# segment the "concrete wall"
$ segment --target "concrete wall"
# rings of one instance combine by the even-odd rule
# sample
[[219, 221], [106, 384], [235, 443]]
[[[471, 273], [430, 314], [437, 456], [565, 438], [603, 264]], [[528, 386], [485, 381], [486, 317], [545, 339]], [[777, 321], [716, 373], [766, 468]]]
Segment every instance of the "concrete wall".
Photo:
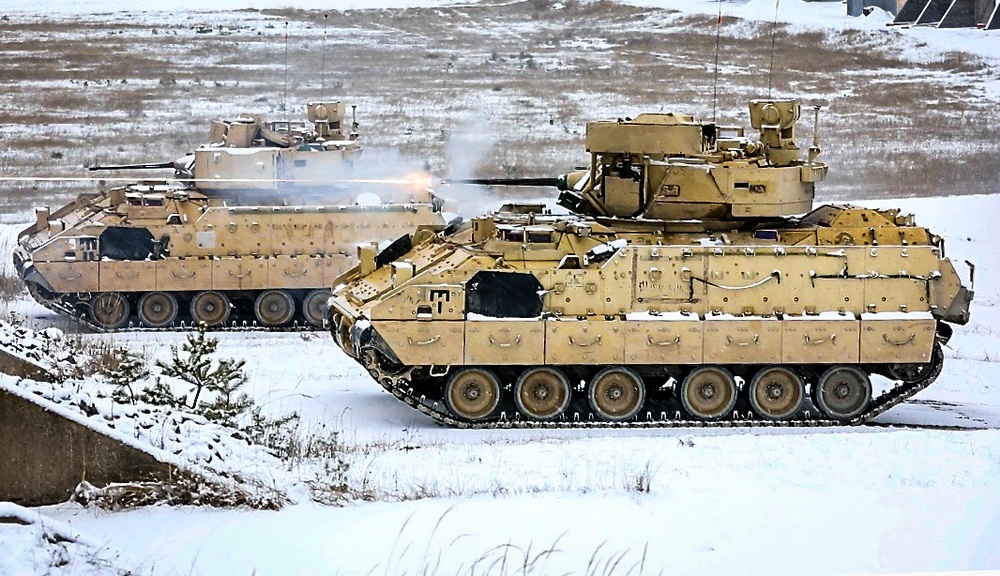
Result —
[[52, 375], [48, 373], [45, 369], [27, 360], [10, 353], [0, 347], [0, 372], [20, 378], [26, 378], [43, 382], [49, 382], [53, 381]]
[[0, 501], [11, 501], [24, 506], [31, 506], [60, 503], [68, 500], [76, 486], [84, 479], [100, 488], [110, 483], [167, 478], [171, 466], [160, 462], [153, 456], [118, 441], [49, 410], [40, 404], [0, 388]]

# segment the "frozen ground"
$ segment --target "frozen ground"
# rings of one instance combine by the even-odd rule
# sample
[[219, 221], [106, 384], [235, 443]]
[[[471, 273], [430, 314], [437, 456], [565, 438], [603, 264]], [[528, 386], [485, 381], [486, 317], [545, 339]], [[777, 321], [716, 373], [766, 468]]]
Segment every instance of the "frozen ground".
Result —
[[[386, 395], [323, 334], [221, 334], [221, 354], [246, 358], [255, 397], [274, 415], [298, 410], [307, 429], [338, 431], [350, 447], [348, 481], [377, 499], [334, 508], [311, 503], [299, 493], [298, 502], [279, 512], [158, 507], [119, 513], [95, 512], [70, 504], [43, 508], [41, 512], [75, 528], [156, 574], [362, 574], [469, 573], [476, 562], [480, 573], [518, 573], [526, 561], [529, 573], [684, 573], [729, 572], [775, 574], [1000, 569], [1000, 331], [1000, 262], [996, 257], [1000, 231], [992, 223], [1000, 214], [1000, 195], [869, 202], [915, 212], [920, 223], [945, 236], [950, 259], [977, 263], [976, 295], [971, 324], [958, 330], [949, 347], [944, 373], [933, 386], [879, 419], [883, 424], [959, 427], [967, 430], [895, 428], [801, 430], [527, 431], [466, 432], [443, 429]], [[85, 336], [123, 343], [162, 359], [183, 336], [174, 332]], [[274, 481], [296, 493], [298, 483], [322, 478], [313, 465], [272, 470]], [[62, 323], [34, 305], [23, 301], [14, 307], [44, 324]]]
[[[38, 177], [89, 177], [83, 165], [174, 159], [203, 141], [210, 121], [246, 110], [274, 119], [300, 116], [305, 100], [333, 97], [357, 106], [367, 166], [393, 177], [422, 167], [440, 177], [556, 176], [586, 160], [580, 142], [585, 122], [653, 111], [691, 113], [728, 124], [745, 124], [747, 99], [770, 95], [824, 106], [820, 128], [824, 157], [836, 167], [821, 192], [828, 198], [926, 196], [993, 192], [1000, 177], [1000, 72], [1000, 32], [887, 27], [885, 13], [849, 19], [842, 2], [780, 2], [777, 27], [773, 25], [775, 1], [722, 2], [723, 24], [716, 28], [717, 3], [706, 0], [555, 1], [418, 2], [406, 10], [345, 10], [362, 4], [342, 1], [324, 7], [310, 0], [205, 3], [140, 1], [121, 5], [60, 1], [42, 4], [13, 0], [0, 6], [0, 34], [7, 47], [0, 55], [0, 176], [8, 193], [0, 197], [2, 221], [29, 218], [35, 204], [59, 205], [97, 185], [92, 181], [38, 181]], [[717, 30], [720, 36], [717, 103], [714, 68]], [[811, 125], [804, 121], [797, 136], [801, 143], [810, 141]], [[378, 0], [372, 7], [411, 6], [407, 1]]]
[[[68, 504], [31, 511], [67, 525], [54, 530], [85, 533], [89, 554], [98, 549], [117, 566], [135, 566], [154, 575], [417, 574], [653, 574], [666, 573], [817, 574], [953, 570], [1000, 570], [1000, 230], [1000, 181], [995, 195], [871, 201], [865, 204], [913, 210], [919, 223], [946, 237], [949, 258], [977, 264], [972, 322], [955, 332], [939, 382], [878, 419], [881, 423], [948, 427], [799, 430], [529, 431], [462, 432], [442, 429], [385, 394], [323, 334], [221, 334], [220, 354], [246, 358], [252, 393], [271, 415], [299, 411], [305, 428], [319, 434], [338, 432], [349, 448], [347, 479], [378, 500], [331, 507], [308, 502], [300, 483], [322, 473], [310, 465], [271, 469], [275, 482], [289, 488], [296, 503], [278, 512], [158, 507], [117, 513], [97, 512]], [[910, 52], [912, 59], [929, 59], [955, 49], [997, 58], [998, 33], [913, 29], [894, 32], [931, 45]], [[17, 553], [14, 564], [0, 564], [0, 573], [38, 574], [36, 559], [54, 558], [51, 541], [40, 528], [0, 523], [0, 544]], [[839, 2], [808, 6], [784, 0], [780, 18], [802, 28], [881, 28], [878, 19], [848, 21]], [[82, 335], [87, 341], [113, 341], [162, 359], [184, 336], [174, 333]], [[37, 326], [73, 327], [28, 301], [7, 303]], [[766, 20], [774, 16], [771, 0], [724, 4], [724, 12]], [[633, 2], [710, 15], [718, 6], [714, 2]], [[45, 5], [68, 14], [108, 10], [104, 5], [58, 2]], [[985, 89], [977, 94], [976, 106], [994, 107], [1000, 96]], [[31, 14], [38, 4], [12, 0], [3, 9]], [[0, 246], [6, 245], [19, 226], [0, 226]], [[131, 10], [160, 10], [164, 4], [130, 3]], [[941, 71], [944, 85], [963, 81]], [[303, 8], [327, 8], [298, 0], [288, 0]], [[580, 96], [589, 105], [608, 94]], [[889, 122], [885, 139], [899, 127]], [[111, 566], [95, 574], [117, 574]], [[379, 3], [403, 7], [404, 0]]]
[[124, 564], [118, 554], [99, 543], [89, 539], [70, 527], [31, 510], [6, 502], [0, 502], [0, 574], [7, 576], [27, 576], [43, 574], [53, 576], [151, 576], [153, 572], [140, 566], [133, 568]]

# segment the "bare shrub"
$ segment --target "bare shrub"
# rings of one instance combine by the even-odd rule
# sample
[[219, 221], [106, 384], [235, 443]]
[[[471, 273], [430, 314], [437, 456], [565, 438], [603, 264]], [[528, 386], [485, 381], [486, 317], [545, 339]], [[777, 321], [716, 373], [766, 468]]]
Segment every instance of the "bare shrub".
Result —
[[232, 507], [244, 507], [268, 510], [278, 510], [289, 502], [286, 496], [276, 489], [262, 485], [247, 486], [221, 479], [211, 479], [190, 471], [172, 468], [167, 479], [122, 483], [113, 483], [99, 489], [86, 481], [81, 482], [74, 491], [71, 500], [85, 506], [91, 506], [109, 510], [120, 510], [154, 505]]

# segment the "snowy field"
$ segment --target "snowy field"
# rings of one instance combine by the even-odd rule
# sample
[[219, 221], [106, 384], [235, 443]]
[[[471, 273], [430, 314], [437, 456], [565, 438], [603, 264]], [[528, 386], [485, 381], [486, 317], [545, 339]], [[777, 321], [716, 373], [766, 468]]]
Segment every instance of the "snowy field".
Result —
[[[0, 574], [116, 574], [114, 565], [152, 575], [421, 574], [822, 574], [986, 570], [1000, 571], [1000, 248], [1000, 182], [992, 183], [997, 194], [857, 201], [875, 207], [901, 207], [947, 241], [947, 253], [964, 275], [966, 259], [977, 264], [971, 324], [955, 329], [941, 377], [934, 385], [878, 419], [885, 427], [833, 428], [819, 430], [459, 431], [442, 429], [384, 392], [323, 333], [220, 334], [220, 355], [246, 359], [252, 394], [270, 416], [299, 412], [304, 431], [320, 436], [336, 434], [345, 445], [346, 481], [375, 501], [352, 500], [333, 507], [310, 501], [305, 484], [325, 477], [312, 462], [265, 466], [255, 472], [289, 493], [294, 503], [277, 512], [179, 507], [156, 507], [113, 513], [66, 504], [25, 511], [0, 506], [0, 515], [21, 519], [15, 523], [0, 522]], [[916, 62], [954, 49], [996, 59], [1000, 53], [1000, 34], [916, 29], [903, 32], [928, 45], [907, 55]], [[883, 27], [885, 19], [847, 20], [840, 2], [811, 5], [785, 0], [780, 19], [803, 28]], [[87, 342], [113, 342], [162, 360], [185, 336], [177, 333], [81, 334]], [[72, 335], [77, 329], [33, 303], [22, 298], [4, 305], [38, 327], [55, 326]], [[772, 1], [723, 3], [725, 13], [766, 20], [774, 17]], [[714, 13], [717, 3], [633, 0], [631, 4], [674, 8], [700, 14]], [[109, 10], [104, 3], [57, 2], [48, 4], [55, 13], [90, 15]], [[337, 4], [337, 8], [428, 6], [443, 2], [390, 0]], [[38, 542], [64, 540], [63, 572]], [[3, 9], [27, 15], [39, 10], [36, 3], [8, 0]], [[976, 106], [997, 106], [1000, 89], [979, 91]], [[0, 246], [8, 246], [22, 224], [0, 224]], [[128, 9], [156, 12], [165, 5], [140, 0]], [[99, 568], [80, 567], [80, 557], [98, 559]], [[170, 7], [202, 8], [201, 4], [171, 2]], [[849, 175], [851, 168], [834, 164], [830, 171]], [[274, 7], [286, 2], [270, 0], [255, 7]], [[244, 6], [227, 0], [218, 10]], [[301, 8], [327, 8], [298, 0]]]
[[[300, 118], [306, 100], [334, 97], [356, 106], [367, 166], [394, 178], [421, 167], [440, 177], [558, 176], [581, 163], [584, 122], [650, 112], [682, 112], [744, 126], [747, 100], [768, 95], [802, 100], [807, 117], [810, 105], [822, 105], [820, 139], [826, 161], [846, 169], [832, 171], [820, 194], [837, 199], [993, 193], [1000, 176], [1000, 67], [1000, 32], [886, 27], [886, 13], [847, 19], [843, 3], [783, 0], [774, 23], [776, 1], [632, 0], [625, 2], [574, 0], [439, 2], [429, 0], [321, 3], [311, 0], [246, 2], [139, 1], [119, 5], [84, 1], [41, 3], [12, 0], [0, 5], [0, 70], [0, 176], [8, 193], [0, 196], [0, 215], [6, 223], [30, 218], [35, 204], [61, 205], [95, 185], [91, 182], [22, 180], [43, 177], [91, 177], [84, 165], [172, 160], [203, 141], [210, 121], [246, 111], [277, 119]], [[810, 142], [812, 123], [804, 118], [797, 139]], [[718, 86], [714, 81], [718, 31]]]
[[[518, 573], [526, 561], [529, 573], [643, 574], [732, 572], [774, 574], [1000, 569], [1000, 262], [996, 257], [1000, 231], [992, 223], [1000, 214], [1000, 195], [870, 202], [874, 206], [898, 206], [918, 214], [918, 222], [945, 236], [950, 259], [977, 263], [976, 291], [971, 324], [958, 330], [948, 349], [944, 373], [933, 386], [879, 418], [880, 423], [923, 427], [874, 427], [813, 430], [515, 431], [458, 431], [443, 429], [388, 396], [322, 334], [220, 334], [222, 355], [246, 358], [255, 398], [272, 414], [301, 413], [303, 428], [322, 434], [335, 429], [349, 447], [347, 480], [378, 500], [331, 507], [309, 502], [300, 483], [323, 477], [308, 463], [264, 470], [273, 484], [288, 489], [298, 502], [278, 512], [157, 507], [117, 513], [88, 510], [72, 503], [39, 510], [156, 574], [450, 574], [477, 573]], [[184, 337], [176, 332], [87, 336], [122, 343], [161, 359]], [[65, 325], [34, 304], [22, 302], [13, 307], [44, 325]]]

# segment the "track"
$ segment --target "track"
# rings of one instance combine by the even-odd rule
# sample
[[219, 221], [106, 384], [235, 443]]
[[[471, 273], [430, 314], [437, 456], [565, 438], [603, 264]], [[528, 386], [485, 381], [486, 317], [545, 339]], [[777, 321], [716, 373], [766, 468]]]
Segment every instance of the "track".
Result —
[[[29, 292], [36, 303], [61, 316], [69, 319], [81, 326], [98, 333], [143, 332], [185, 332], [195, 329], [197, 325], [193, 320], [189, 322], [181, 321], [169, 326], [158, 328], [153, 328], [133, 325], [131, 322], [124, 327], [115, 329], [109, 329], [95, 323], [79, 308], [67, 304], [61, 301], [44, 297], [33, 290], [33, 285], [28, 283]], [[293, 321], [290, 325], [272, 327], [260, 325], [255, 321], [237, 319], [208, 327], [209, 331], [223, 332], [227, 331], [242, 332], [310, 332], [326, 329], [305, 322]]]
[[936, 363], [924, 378], [912, 383], [901, 383], [872, 400], [865, 412], [847, 422], [812, 416], [808, 411], [793, 419], [777, 421], [758, 418], [751, 412], [734, 412], [729, 418], [713, 421], [690, 419], [680, 411], [669, 413], [665, 411], [642, 410], [635, 420], [620, 422], [595, 421], [592, 414], [578, 411], [554, 421], [534, 421], [520, 419], [517, 414], [512, 418], [502, 411], [494, 420], [470, 422], [458, 419], [446, 412], [442, 403], [415, 394], [409, 382], [413, 367], [387, 374], [380, 365], [378, 353], [371, 349], [362, 359], [362, 363], [374, 379], [387, 391], [399, 400], [443, 425], [453, 428], [475, 430], [486, 429], [627, 429], [694, 428], [736, 428], [759, 427], [784, 428], [807, 428], [849, 426], [863, 426], [964, 430], [968, 429], [954, 426], [875, 423], [875, 418], [910, 398], [933, 383], [943, 370], [943, 360]]

